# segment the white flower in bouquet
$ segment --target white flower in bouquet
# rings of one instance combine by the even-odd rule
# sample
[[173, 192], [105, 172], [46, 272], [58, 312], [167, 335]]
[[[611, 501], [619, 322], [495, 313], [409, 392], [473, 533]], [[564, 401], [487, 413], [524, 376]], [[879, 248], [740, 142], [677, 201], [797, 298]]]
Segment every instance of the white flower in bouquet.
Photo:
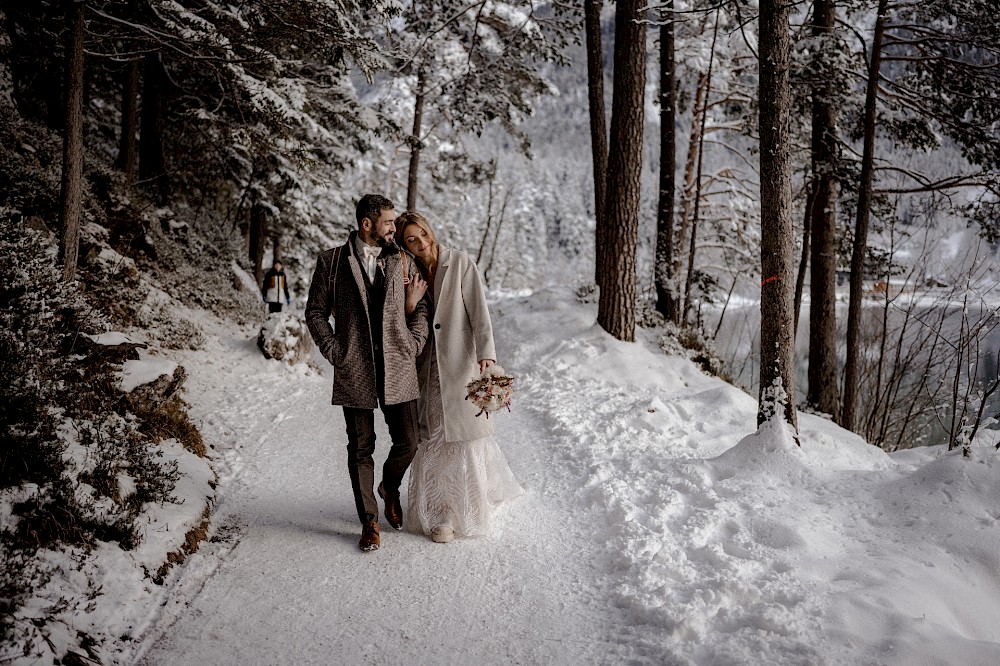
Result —
[[513, 391], [514, 378], [506, 373], [500, 365], [494, 364], [483, 371], [480, 377], [467, 384], [467, 399], [480, 409], [476, 416], [484, 414], [489, 418], [490, 413], [498, 411], [505, 407], [509, 412]]

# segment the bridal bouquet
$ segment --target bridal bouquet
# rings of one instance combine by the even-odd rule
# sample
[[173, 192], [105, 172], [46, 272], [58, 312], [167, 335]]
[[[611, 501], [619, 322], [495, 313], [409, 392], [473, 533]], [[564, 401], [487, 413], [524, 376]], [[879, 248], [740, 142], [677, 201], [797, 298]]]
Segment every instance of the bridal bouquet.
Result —
[[494, 364], [484, 370], [480, 377], [467, 384], [467, 398], [481, 410], [475, 416], [485, 413], [488, 419], [490, 413], [505, 408], [509, 411], [513, 393], [513, 386], [514, 378], [506, 373], [500, 365]]

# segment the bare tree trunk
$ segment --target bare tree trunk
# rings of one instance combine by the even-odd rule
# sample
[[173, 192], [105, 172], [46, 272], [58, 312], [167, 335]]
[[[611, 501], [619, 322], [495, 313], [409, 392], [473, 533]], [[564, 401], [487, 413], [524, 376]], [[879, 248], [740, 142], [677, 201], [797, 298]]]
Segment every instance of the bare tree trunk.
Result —
[[412, 133], [409, 140], [410, 154], [407, 189], [407, 210], [415, 210], [418, 190], [418, 180], [419, 164], [422, 147], [421, 138], [421, 130], [423, 111], [426, 93], [426, 76], [423, 67], [419, 67], [417, 75], [417, 85]]
[[65, 47], [65, 125], [63, 140], [63, 156], [60, 200], [61, 204], [60, 222], [62, 231], [60, 249], [63, 267], [63, 279], [69, 281], [75, 278], [77, 268], [82, 211], [83, 151], [83, 111], [85, 15], [85, 3], [79, 0], [67, 0], [67, 33]]
[[[138, 101], [140, 81], [140, 59], [136, 56], [129, 59], [122, 72], [121, 99], [121, 118], [119, 132], [119, 150], [115, 165], [124, 174], [126, 186], [131, 187], [136, 179], [137, 147], [136, 138], [139, 126], [139, 108]], [[128, 18], [135, 18], [137, 11], [137, 0], [129, 0], [127, 11]], [[130, 47], [135, 50], [135, 44]]]
[[661, 12], [660, 47], [660, 160], [657, 229], [655, 256], [654, 279], [657, 297], [656, 308], [668, 321], [676, 320], [677, 298], [673, 272], [674, 256], [674, 211], [676, 156], [675, 126], [677, 86], [675, 60], [673, 0], [669, 0]]
[[609, 156], [607, 175], [606, 243], [603, 249], [610, 268], [600, 288], [598, 323], [618, 340], [630, 341], [634, 339], [635, 317], [635, 261], [638, 227], [642, 157], [645, 76], [646, 28], [640, 8], [645, 7], [644, 0], [619, 0], [616, 11], [614, 81], [610, 144], [616, 148]]
[[159, 53], [154, 52], [146, 54], [144, 62], [141, 115], [141, 128], [139, 144], [139, 178], [152, 192], [160, 205], [165, 205], [168, 195], [166, 185], [162, 119], [162, 90], [166, 79]]
[[[813, 239], [811, 256], [809, 350], [807, 402], [820, 411], [829, 414], [836, 414], [838, 406], [836, 301], [837, 227], [836, 221], [838, 140], [836, 134], [837, 110], [832, 99], [828, 81], [820, 81], [814, 90], [812, 109], [812, 165], [813, 189], [811, 223]], [[836, 0], [814, 0], [813, 35], [820, 36], [833, 33], [836, 23]]]
[[687, 326], [689, 312], [691, 307], [697, 244], [697, 234], [700, 217], [701, 189], [702, 183], [704, 140], [706, 130], [708, 101], [711, 91], [714, 56], [718, 32], [718, 9], [715, 18], [708, 68], [705, 77], [705, 84], [698, 131], [697, 159], [693, 203], [693, 210], [684, 294], [683, 309], [681, 313], [681, 324]]
[[250, 207], [249, 242], [248, 257], [252, 264], [257, 285], [262, 284], [263, 274], [262, 266], [264, 251], [264, 240], [266, 232], [266, 221], [264, 207], [255, 202]]
[[[707, 92], [708, 82], [707, 72], [700, 74], [692, 110], [691, 128], [684, 172], [684, 184], [681, 200], [681, 218], [675, 246], [681, 251], [674, 253], [674, 265], [672, 270], [677, 288], [677, 299], [682, 302], [685, 293], [682, 285], [678, 284], [682, 270], [685, 266], [684, 259], [686, 255], [682, 250], [689, 245], [689, 236], [692, 223], [695, 192], [697, 179], [698, 149], [702, 143], [700, 132], [702, 126], [700, 113], [705, 109], [704, 100]], [[680, 326], [683, 312], [679, 307], [673, 321]]]
[[126, 185], [130, 186], [134, 184], [136, 175], [137, 147], [136, 137], [139, 123], [138, 106], [138, 98], [140, 77], [139, 60], [133, 59], [126, 64], [122, 79], [122, 102], [118, 157], [116, 163], [117, 168], [124, 173]]
[[861, 307], [865, 259], [867, 251], [867, 235], [871, 205], [878, 77], [880, 70], [881, 50], [888, 0], [879, 0], [878, 11], [873, 35], [863, 124], [864, 139], [857, 212], [852, 251], [850, 287], [847, 333], [847, 343], [841, 424], [845, 428], [854, 430], [858, 383]]
[[272, 263], [283, 262], [282, 235], [276, 228], [271, 231], [272, 249]]
[[606, 128], [604, 97], [604, 74], [600, 16], [604, 0], [585, 0], [585, 25], [588, 71], [588, 86], [593, 170], [595, 197], [595, 283], [600, 287], [602, 279], [602, 251], [604, 247], [605, 221], [605, 208], [608, 148]]
[[790, 146], [788, 124], [790, 111], [789, 68], [790, 32], [786, 3], [782, 0], [761, 0], [759, 18], [760, 48], [759, 101], [761, 210], [761, 266], [762, 270], [760, 347], [761, 351], [760, 388], [758, 424], [762, 424], [776, 406], [773, 390], [779, 382], [787, 397], [784, 406], [784, 418], [797, 431], [794, 375], [793, 272], [794, 261], [792, 243]]
[[484, 253], [491, 229], [493, 218], [494, 182], [494, 178], [491, 178], [488, 185], [488, 196], [486, 222], [483, 234], [475, 261], [479, 265]]
[[496, 232], [493, 241], [487, 266], [483, 270], [483, 280], [486, 285], [490, 287], [490, 272], [494, 265], [495, 256], [500, 236], [502, 229], [502, 225], [505, 218], [506, 209], [512, 194], [512, 190], [508, 188], [505, 192], [497, 220]]
[[803, 219], [803, 225], [802, 246], [794, 294], [794, 329], [797, 334], [800, 317], [800, 313], [805, 277], [809, 267], [810, 248], [812, 232], [811, 228], [812, 220], [812, 210], [814, 198], [814, 186], [811, 180], [807, 185], [807, 199]]

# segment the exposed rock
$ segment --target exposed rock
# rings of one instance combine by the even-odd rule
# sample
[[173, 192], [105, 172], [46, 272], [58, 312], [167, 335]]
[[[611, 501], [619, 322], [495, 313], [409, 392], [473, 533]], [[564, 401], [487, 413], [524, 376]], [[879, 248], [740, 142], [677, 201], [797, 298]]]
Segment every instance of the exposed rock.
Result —
[[120, 364], [128, 360], [139, 360], [138, 349], [147, 349], [147, 344], [133, 341], [123, 333], [115, 332], [109, 332], [94, 336], [83, 334], [74, 340], [73, 353], [81, 353], [89, 357], [99, 358], [115, 364]]
[[153, 381], [136, 387], [130, 392], [128, 398], [133, 406], [142, 405], [141, 411], [149, 412], [154, 410], [169, 400], [180, 389], [187, 378], [187, 373], [183, 366], [177, 365], [172, 374], [163, 374]]
[[306, 361], [310, 355], [312, 347], [312, 340], [304, 321], [300, 319], [293, 313], [281, 312], [283, 313], [272, 313], [264, 323], [259, 332], [257, 344], [266, 358], [280, 360], [293, 364]]

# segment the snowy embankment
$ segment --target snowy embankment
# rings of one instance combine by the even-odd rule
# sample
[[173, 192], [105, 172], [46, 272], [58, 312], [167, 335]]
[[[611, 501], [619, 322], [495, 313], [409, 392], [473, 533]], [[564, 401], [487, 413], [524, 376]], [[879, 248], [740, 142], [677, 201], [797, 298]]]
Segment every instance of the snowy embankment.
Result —
[[[186, 395], [216, 458], [219, 497], [210, 541], [172, 575], [170, 597], [136, 651], [139, 664], [354, 663], [944, 664], [1000, 664], [1000, 459], [991, 445], [975, 446], [971, 461], [931, 448], [888, 456], [826, 421], [801, 414], [801, 449], [780, 426], [754, 433], [756, 400], [658, 349], [649, 330], [636, 345], [614, 341], [594, 324], [594, 306], [577, 304], [569, 290], [547, 290], [493, 304], [501, 363], [518, 378], [513, 413], [499, 415], [499, 442], [527, 493], [500, 513], [490, 536], [440, 545], [417, 533], [383, 531], [383, 550], [362, 555], [346, 469], [342, 415], [329, 404], [329, 380], [313, 370], [263, 359], [253, 343], [206, 321], [207, 346], [178, 360], [190, 370]], [[378, 458], [386, 453], [387, 433], [378, 418]]]
[[[521, 403], [549, 416], [561, 455], [587, 479], [577, 496], [613, 556], [614, 600], [635, 628], [636, 650], [654, 660], [701, 663], [1000, 664], [1000, 456], [991, 442], [982, 441], [969, 460], [935, 447], [887, 455], [827, 421], [800, 413], [800, 449], [780, 427], [753, 434], [757, 401], [732, 386], [701, 374], [687, 361], [662, 355], [651, 339], [640, 345], [616, 342], [595, 326], [593, 312], [570, 303], [563, 293], [538, 294], [527, 307], [511, 304], [502, 325], [519, 340], [517, 359], [523, 374]], [[566, 341], [554, 342], [552, 330]]]

